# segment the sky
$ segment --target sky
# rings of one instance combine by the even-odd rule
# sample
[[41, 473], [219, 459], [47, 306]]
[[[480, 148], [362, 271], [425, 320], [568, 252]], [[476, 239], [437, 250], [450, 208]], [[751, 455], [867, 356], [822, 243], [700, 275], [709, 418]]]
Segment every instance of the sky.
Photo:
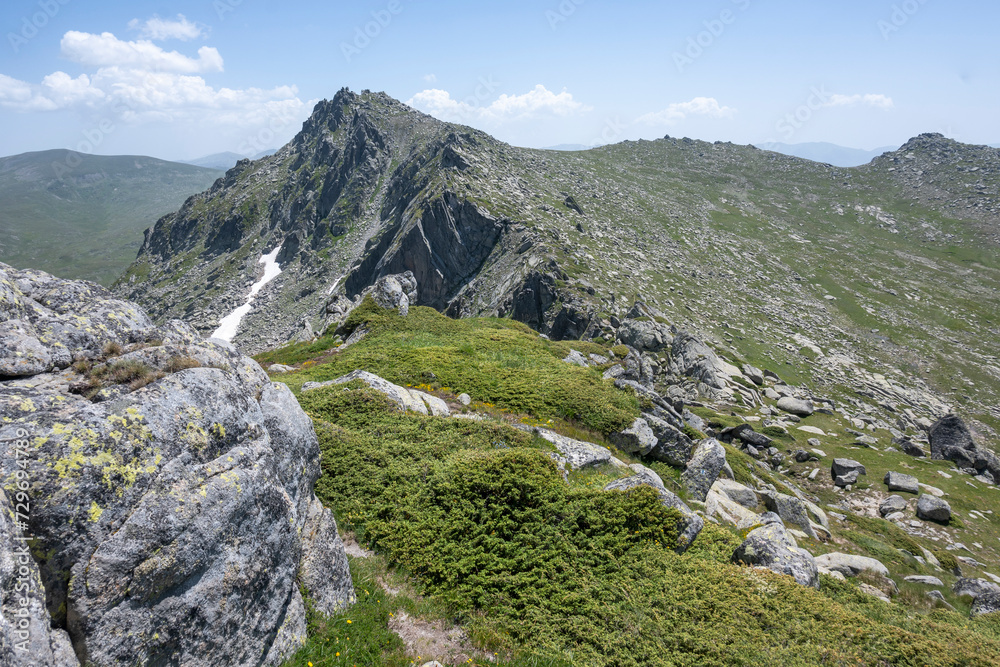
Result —
[[416, 1], [185, 0], [170, 2], [99, 0], [3, 0], [0, 15], [0, 156], [61, 147], [96, 154], [140, 154], [181, 161], [223, 151], [252, 155], [291, 140], [318, 100], [330, 98], [341, 88], [380, 90], [435, 117], [476, 127], [519, 146], [592, 145], [665, 135], [741, 143], [824, 141], [864, 150], [897, 145], [922, 132], [937, 132], [966, 143], [1000, 143], [1000, 39], [1000, 3], [963, 0], [841, 0], [837, 2], [739, 0], [620, 2], [589, 0]]

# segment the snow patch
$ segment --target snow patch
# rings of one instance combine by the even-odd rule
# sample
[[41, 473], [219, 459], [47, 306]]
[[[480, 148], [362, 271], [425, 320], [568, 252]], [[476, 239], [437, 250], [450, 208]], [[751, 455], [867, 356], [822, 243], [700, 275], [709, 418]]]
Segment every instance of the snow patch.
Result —
[[254, 298], [263, 288], [267, 284], [283, 272], [276, 260], [281, 248], [280, 244], [272, 252], [261, 257], [258, 262], [264, 264], [264, 274], [252, 287], [245, 303], [220, 320], [220, 325], [211, 337], [221, 339], [231, 343], [236, 334], [243, 318], [252, 310]]

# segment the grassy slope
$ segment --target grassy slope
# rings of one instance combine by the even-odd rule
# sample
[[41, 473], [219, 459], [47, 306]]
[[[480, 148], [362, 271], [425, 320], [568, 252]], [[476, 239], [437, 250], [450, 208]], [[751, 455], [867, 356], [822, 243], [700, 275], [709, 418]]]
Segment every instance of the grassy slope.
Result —
[[[108, 286], [133, 261], [143, 239], [143, 229], [152, 226], [159, 217], [177, 209], [187, 197], [208, 188], [223, 172], [144, 157], [82, 155], [59, 150], [33, 153], [0, 159], [0, 199], [4, 210], [0, 227], [0, 260], [14, 266], [39, 269], [67, 278], [92, 280]], [[66, 157], [79, 155], [79, 165]]]
[[[728, 560], [740, 537], [711, 523], [684, 557], [672, 553], [674, 515], [661, 509], [651, 493], [609, 494], [596, 490], [619, 473], [610, 470], [571, 475], [567, 486], [545, 454], [549, 445], [505, 424], [512, 420], [547, 422], [571, 434], [606, 432], [616, 420], [589, 418], [590, 411], [617, 403], [628, 416], [636, 410], [592, 370], [561, 363], [569, 344], [545, 342], [518, 324], [495, 320], [450, 321], [431, 311], [416, 308], [407, 319], [369, 309], [354, 321], [366, 320], [375, 330], [355, 346], [333, 353], [331, 338], [262, 355], [261, 361], [302, 364], [304, 371], [279, 376], [297, 391], [304, 380], [332, 378], [360, 367], [450, 398], [465, 390], [497, 418], [486, 422], [397, 414], [382, 398], [356, 383], [300, 394], [300, 400], [316, 424], [323, 450], [323, 474], [316, 491], [333, 510], [343, 530], [351, 530], [383, 554], [375, 559], [351, 559], [362, 602], [334, 618], [312, 617], [309, 642], [289, 665], [411, 664], [412, 660], [388, 628], [390, 614], [403, 610], [462, 623], [478, 646], [507, 665], [809, 665], [813, 664], [984, 665], [1000, 661], [1000, 623], [990, 617], [973, 620], [952, 611], [922, 607], [922, 598], [906, 587], [892, 606], [858, 592], [856, 585], [825, 578], [820, 592], [800, 587], [787, 578], [731, 565]], [[875, 519], [832, 526], [838, 545], [807, 544], [816, 553], [835, 548], [881, 556], [898, 580], [906, 573], [926, 571], [911, 559], [890, 558], [908, 538]], [[848, 452], [867, 463], [873, 485], [885, 470], [907, 462], [901, 453], [876, 459], [850, 449], [845, 437], [829, 437], [823, 441], [830, 456]], [[958, 478], [946, 489], [961, 516], [969, 495]], [[413, 590], [390, 593], [381, 583], [403, 578]], [[987, 526], [967, 526], [971, 539], [997, 533]], [[837, 433], [824, 414], [809, 421]], [[546, 378], [558, 373], [558, 400]]]

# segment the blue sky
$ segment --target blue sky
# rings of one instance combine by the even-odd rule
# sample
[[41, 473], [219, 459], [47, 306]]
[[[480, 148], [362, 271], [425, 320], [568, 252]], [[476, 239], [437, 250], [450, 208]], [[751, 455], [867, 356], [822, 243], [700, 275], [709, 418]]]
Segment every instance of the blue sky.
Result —
[[742, 143], [827, 141], [861, 149], [897, 145], [920, 132], [939, 132], [968, 143], [1000, 142], [1000, 47], [995, 35], [1000, 6], [964, 0], [842, 0], [836, 3], [751, 0], [616, 2], [585, 0], [421, 2], [414, 0], [303, 2], [268, 0], [188, 0], [173, 2], [70, 0], [6, 0], [0, 8], [0, 155], [62, 147], [103, 154], [147, 154], [170, 159], [187, 159], [222, 151], [250, 153], [289, 141], [317, 100], [330, 97], [340, 88], [381, 90], [439, 118], [473, 125], [515, 145], [595, 144], [668, 135]]

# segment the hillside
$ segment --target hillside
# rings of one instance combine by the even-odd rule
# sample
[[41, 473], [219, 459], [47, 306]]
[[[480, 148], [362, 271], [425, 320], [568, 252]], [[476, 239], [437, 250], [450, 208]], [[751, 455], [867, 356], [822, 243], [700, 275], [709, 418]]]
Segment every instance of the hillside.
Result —
[[617, 144], [580, 153], [516, 149], [472, 129], [439, 122], [381, 94], [343, 92], [318, 106], [295, 139], [271, 158], [239, 164], [225, 179], [157, 223], [116, 290], [148, 307], [156, 318], [182, 317], [207, 334], [246, 300], [263, 256], [275, 250], [282, 273], [258, 294], [234, 341], [253, 353], [323, 330], [335, 319], [337, 294], [354, 297], [379, 277], [411, 269], [418, 283], [418, 302], [456, 316], [495, 315], [515, 318], [554, 338], [611, 338], [639, 295], [670, 324], [696, 332], [733, 360], [786, 369], [791, 382], [802, 382], [894, 423], [902, 404], [930, 420], [958, 405], [986, 438], [1000, 426], [1000, 348], [995, 313], [1000, 312], [998, 150], [965, 145], [926, 134], [860, 168], [837, 168], [750, 147], [673, 138]]
[[97, 156], [62, 150], [53, 150], [0, 158], [0, 200], [4, 206], [0, 218], [0, 260], [15, 266], [42, 269], [69, 278], [81, 278], [108, 285], [133, 261], [142, 241], [143, 230], [153, 225], [158, 218], [177, 209], [188, 197], [209, 187], [222, 172], [138, 156]]

